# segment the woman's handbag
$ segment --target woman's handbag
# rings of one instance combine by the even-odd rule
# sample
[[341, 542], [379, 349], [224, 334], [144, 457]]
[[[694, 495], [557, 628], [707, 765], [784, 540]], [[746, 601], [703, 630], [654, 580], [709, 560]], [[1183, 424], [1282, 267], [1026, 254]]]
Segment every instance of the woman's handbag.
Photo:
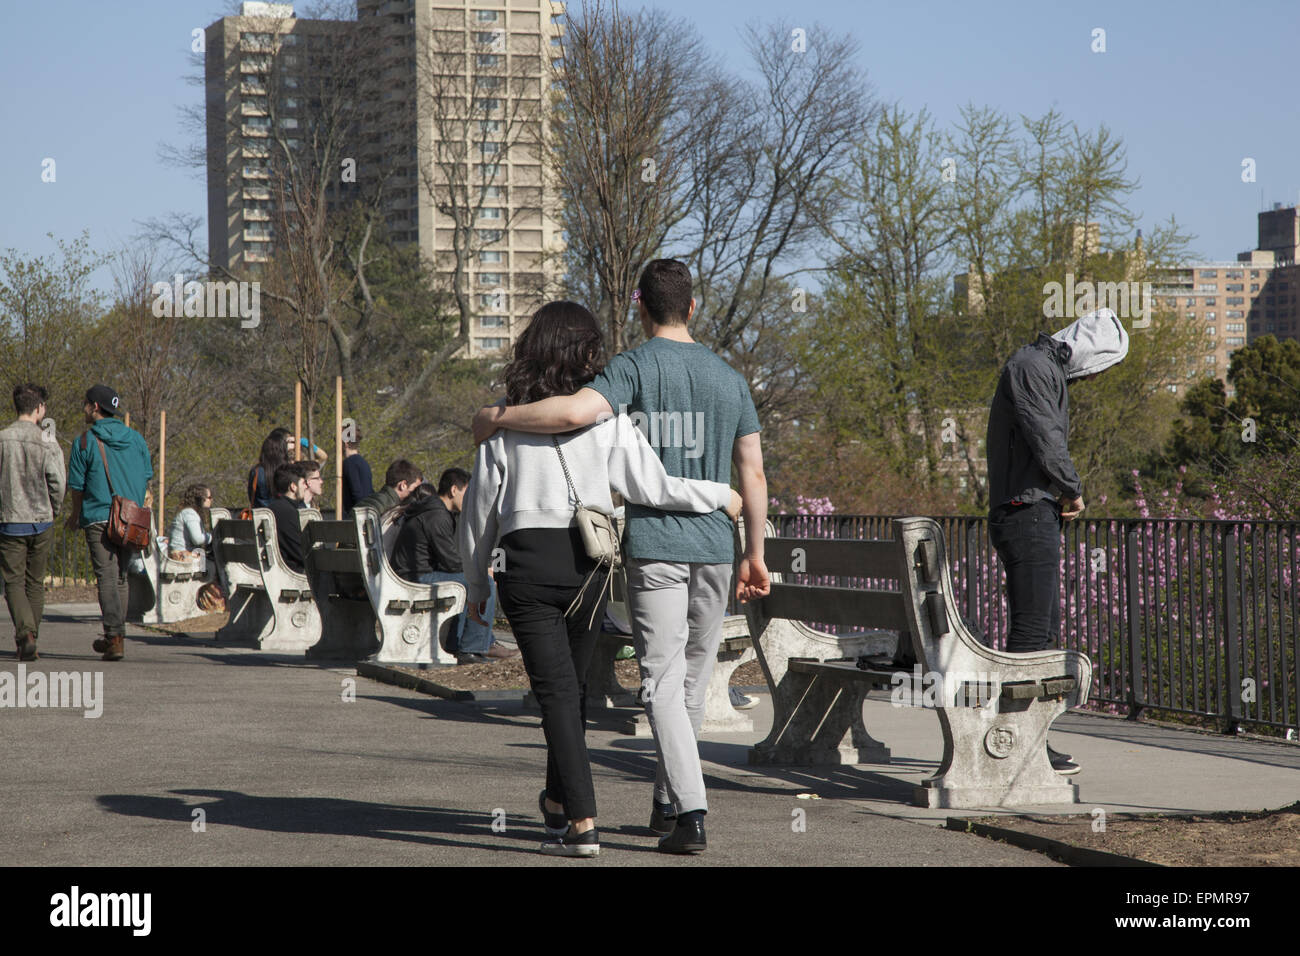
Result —
[[[566, 611], [566, 616], [570, 615], [582, 602], [585, 592], [596, 574], [605, 569], [606, 581], [602, 589], [608, 588], [612, 596], [613, 582], [612, 573], [623, 565], [621, 545], [612, 517], [583, 505], [574, 485], [557, 438], [552, 436], [553, 443], [559, 457], [566, 480], [575, 502], [575, 512], [581, 537], [587, 554], [597, 565], [588, 576], [571, 605]], [[599, 602], [593, 612], [589, 627], [593, 626]]]

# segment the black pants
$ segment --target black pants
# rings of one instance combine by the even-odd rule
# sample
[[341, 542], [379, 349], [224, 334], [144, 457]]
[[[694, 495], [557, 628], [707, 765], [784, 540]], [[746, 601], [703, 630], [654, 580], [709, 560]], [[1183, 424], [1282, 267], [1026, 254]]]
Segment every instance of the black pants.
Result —
[[[548, 747], [546, 790], [548, 798], [564, 806], [565, 815], [572, 820], [596, 817], [596, 805], [589, 758], [585, 742], [586, 698], [585, 678], [604, 615], [607, 591], [598, 587], [604, 577], [599, 574], [589, 587], [581, 606], [566, 618], [565, 612], [580, 588], [512, 582], [506, 573], [497, 575], [498, 599], [513, 631], [532, 689], [542, 710], [542, 724]], [[588, 626], [595, 610], [594, 625]]]
[[1025, 505], [1002, 505], [991, 510], [989, 527], [990, 539], [1006, 571], [1010, 624], [1006, 647], [1008, 652], [1029, 652], [1055, 647], [1059, 642], [1060, 624], [1059, 577], [1062, 523], [1059, 509], [1055, 501], [1045, 499]]

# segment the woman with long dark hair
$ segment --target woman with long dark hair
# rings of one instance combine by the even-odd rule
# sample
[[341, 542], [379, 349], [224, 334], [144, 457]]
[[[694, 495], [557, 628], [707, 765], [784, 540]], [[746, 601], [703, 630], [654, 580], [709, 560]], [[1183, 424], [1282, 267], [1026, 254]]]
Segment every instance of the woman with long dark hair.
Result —
[[[489, 591], [488, 569], [495, 566], [499, 601], [513, 629], [533, 691], [539, 703], [548, 750], [546, 787], [538, 798], [549, 840], [540, 847], [544, 854], [587, 857], [599, 854], [595, 797], [585, 739], [585, 677], [607, 602], [607, 574], [586, 552], [575, 512], [578, 505], [612, 516], [611, 487], [632, 503], [698, 514], [724, 508], [735, 518], [741, 498], [724, 483], [670, 477], [644, 435], [622, 414], [565, 435], [538, 435], [504, 430], [480, 445], [461, 515], [459, 534], [470, 615], [480, 620]], [[504, 372], [508, 404], [516, 405], [573, 393], [593, 379], [606, 363], [603, 339], [596, 318], [582, 305], [565, 301], [543, 305], [516, 342], [513, 359]]]
[[291, 461], [292, 433], [286, 428], [278, 427], [269, 434], [262, 444], [259, 460], [250, 470], [248, 481], [248, 488], [250, 507], [259, 508], [267, 508], [276, 495], [273, 485], [273, 479], [277, 469]]

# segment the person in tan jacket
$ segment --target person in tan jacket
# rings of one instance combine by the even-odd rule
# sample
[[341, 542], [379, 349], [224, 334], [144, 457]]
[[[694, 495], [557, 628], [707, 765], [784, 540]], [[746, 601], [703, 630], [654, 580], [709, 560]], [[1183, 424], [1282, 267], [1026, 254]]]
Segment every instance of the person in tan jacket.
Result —
[[0, 432], [0, 567], [19, 660], [37, 660], [36, 644], [44, 606], [44, 578], [53, 536], [53, 523], [65, 495], [66, 481], [62, 453], [52, 431], [46, 432], [39, 423], [46, 417], [47, 389], [29, 382], [15, 387], [12, 396], [18, 420]]

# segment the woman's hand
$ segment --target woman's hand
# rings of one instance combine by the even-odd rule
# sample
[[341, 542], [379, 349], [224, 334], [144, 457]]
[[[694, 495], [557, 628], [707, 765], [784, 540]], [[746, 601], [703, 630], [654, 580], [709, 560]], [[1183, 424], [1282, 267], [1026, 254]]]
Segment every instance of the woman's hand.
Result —
[[737, 491], [732, 488], [730, 502], [726, 508], [726, 512], [734, 522], [738, 519], [741, 513], [743, 504], [743, 499]]

